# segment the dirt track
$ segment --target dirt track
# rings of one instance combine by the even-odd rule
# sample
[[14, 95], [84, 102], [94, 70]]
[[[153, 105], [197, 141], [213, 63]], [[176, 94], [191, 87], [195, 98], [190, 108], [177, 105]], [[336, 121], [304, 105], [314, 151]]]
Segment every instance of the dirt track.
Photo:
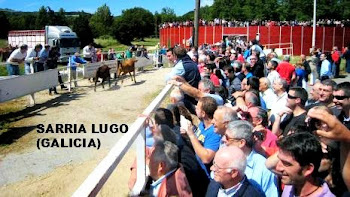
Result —
[[[103, 90], [101, 86], [97, 88], [97, 92], [93, 91], [92, 84], [86, 80], [79, 82], [80, 87], [71, 94], [62, 92], [57, 96], [49, 96], [47, 90], [36, 94], [38, 104], [34, 107], [1, 116], [10, 121], [10, 128], [6, 135], [0, 135], [1, 145], [10, 144], [0, 147], [0, 196], [71, 196], [91, 171], [108, 152], [111, 147], [116, 143], [122, 134], [91, 134], [91, 125], [108, 124], [128, 124], [129, 126], [151, 101], [151, 97], [155, 96], [165, 86], [164, 75], [169, 72], [170, 67], [158, 70], [152, 70], [140, 73], [136, 76], [137, 84], [133, 83], [129, 78], [125, 80], [123, 85], [114, 86], [114, 82], [110, 89]], [[127, 182], [129, 175], [129, 168], [134, 157], [134, 150], [130, 150], [100, 193], [101, 196], [127, 196]], [[101, 150], [91, 148], [53, 148], [37, 150], [36, 143], [38, 138], [70, 138], [99, 138], [101, 142]], [[36, 130], [37, 124], [44, 124], [46, 129], [48, 124], [84, 124], [87, 134], [39, 134]], [[0, 105], [0, 109], [10, 105], [24, 105], [26, 100], [23, 98]]]

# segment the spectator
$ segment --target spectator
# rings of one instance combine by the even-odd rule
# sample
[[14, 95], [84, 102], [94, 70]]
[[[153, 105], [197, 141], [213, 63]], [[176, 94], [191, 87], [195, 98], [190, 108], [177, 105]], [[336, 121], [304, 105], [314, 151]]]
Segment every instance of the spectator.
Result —
[[169, 196], [192, 196], [192, 192], [185, 174], [184, 169], [180, 166], [179, 168], [178, 157], [178, 149], [176, 145], [168, 141], [164, 141], [166, 142], [156, 144], [153, 151], [150, 156], [149, 168], [151, 177], [154, 181], [150, 186], [150, 196], [158, 196], [162, 197]]
[[266, 108], [270, 111], [275, 104], [277, 99], [277, 96], [270, 87], [270, 82], [268, 78], [267, 78], [264, 77], [259, 79], [259, 88], [260, 94], [259, 92], [260, 97], [262, 97], [266, 104]]
[[310, 91], [310, 98], [307, 103], [306, 106], [319, 102], [320, 92], [321, 82], [316, 82], [312, 87]]
[[209, 77], [209, 79], [213, 82], [214, 86], [218, 87], [218, 86], [222, 85], [220, 84], [220, 80], [219, 78], [215, 73], [216, 68], [215, 64], [206, 64], [204, 68], [204, 76]]
[[272, 84], [273, 84], [275, 80], [280, 78], [280, 74], [276, 71], [277, 65], [278, 67], [278, 63], [276, 61], [272, 60], [268, 62], [267, 66], [268, 74], [267, 78], [269, 79], [271, 85]]
[[323, 180], [319, 180], [317, 176], [317, 172], [319, 168], [322, 156], [322, 152], [321, 145], [317, 138], [311, 134], [302, 132], [300, 133], [292, 134], [282, 139], [279, 143], [280, 150], [278, 154], [279, 162], [277, 163], [276, 170], [281, 177], [281, 181], [285, 186], [281, 197], [294, 196], [334, 196], [330, 191], [327, 185]]
[[[49, 54], [47, 62], [47, 68], [50, 69], [56, 69], [58, 65], [58, 63], [57, 62], [60, 56], [60, 54], [56, 45], [54, 48], [53, 46], [49, 52]], [[60, 84], [62, 91], [63, 89], [67, 90], [67, 86], [66, 88], [62, 80], [62, 78], [59, 71], [58, 72], [58, 78], [59, 86]], [[49, 94], [51, 94], [52, 90], [56, 95], [57, 93], [56, 86], [53, 87], [49, 89]]]
[[280, 75], [280, 77], [286, 80], [288, 85], [292, 85], [295, 80], [296, 76], [295, 72], [295, 68], [292, 64], [288, 63], [290, 62], [290, 57], [289, 55], [285, 55], [282, 62], [280, 62], [276, 69], [276, 70]]
[[[71, 55], [70, 60], [68, 64], [68, 68], [70, 69], [70, 79], [73, 79], [75, 87], [78, 87], [77, 80], [76, 82], [77, 78], [77, 72], [76, 74], [77, 67], [81, 65], [82, 64], [88, 63], [84, 60], [85, 59], [80, 58], [80, 54], [77, 52], [72, 56]], [[71, 88], [71, 83], [70, 86]]]
[[224, 135], [227, 128], [228, 123], [235, 120], [238, 120], [237, 113], [232, 108], [224, 106], [219, 106], [215, 112], [214, 113], [212, 121], [213, 124], [215, 129], [215, 132], [220, 135]]
[[197, 157], [198, 161], [202, 167], [202, 169], [207, 173], [208, 179], [210, 178], [209, 174], [209, 170], [216, 151], [219, 149], [221, 136], [214, 132], [214, 126], [212, 123], [213, 116], [216, 109], [217, 109], [217, 105], [214, 99], [209, 97], [202, 97], [198, 102], [196, 109], [196, 113], [198, 117], [201, 121], [196, 132], [193, 132], [192, 127], [190, 127], [185, 131], [192, 145]]
[[333, 101], [333, 92], [335, 89], [337, 84], [332, 80], [330, 79], [326, 79], [321, 82], [319, 97], [318, 102], [315, 103], [311, 105], [308, 105], [306, 108], [307, 111], [313, 107], [316, 106], [323, 105], [329, 108], [335, 116], [338, 116], [340, 114], [341, 110], [339, 110], [336, 106]]
[[37, 44], [33, 49], [29, 50], [25, 59], [26, 63], [25, 64], [25, 74], [35, 73], [34, 72], [36, 69], [37, 71], [37, 63], [39, 60], [39, 56], [40, 52], [42, 49], [43, 48], [41, 44]]
[[89, 43], [88, 45], [83, 48], [83, 56], [84, 60], [88, 62], [92, 62], [93, 53], [95, 52], [95, 48], [93, 47], [93, 43]]
[[[341, 163], [340, 169], [342, 169], [342, 173], [343, 179], [349, 191], [350, 187], [350, 162], [349, 158], [350, 150], [350, 131], [334, 116], [323, 109], [317, 109], [313, 108], [308, 112], [308, 116], [311, 118], [325, 122], [327, 125], [328, 130], [326, 131], [322, 130], [318, 130], [316, 131], [317, 135], [318, 135], [327, 139], [333, 140], [340, 141], [341, 150], [340, 155], [341, 160], [345, 162]], [[349, 195], [349, 192], [347, 192], [347, 195]]]
[[253, 132], [255, 143], [254, 149], [263, 155], [269, 155], [266, 151], [267, 148], [273, 148], [277, 147], [277, 143], [276, 143], [278, 139], [276, 135], [272, 133], [272, 131], [267, 128], [268, 124], [268, 116], [267, 111], [260, 107], [252, 107], [248, 109], [248, 111], [251, 117], [250, 121], [254, 127]]
[[18, 75], [20, 74], [19, 69], [19, 64], [21, 64], [24, 62], [27, 55], [28, 46], [26, 44], [22, 44], [19, 49], [15, 49], [11, 54], [6, 63], [8, 74], [9, 76], [14, 75]]
[[306, 83], [307, 73], [302, 64], [303, 63], [298, 63], [297, 62], [295, 71], [296, 75], [296, 86], [304, 88], [306, 88]]
[[312, 53], [311, 51], [311, 56], [312, 54], [310, 61], [310, 65], [309, 63], [311, 71], [310, 81], [310, 85], [313, 85], [316, 81], [316, 79], [319, 79], [319, 70], [320, 70], [319, 66], [320, 60], [317, 55], [317, 51], [313, 51]]
[[239, 148], [231, 146], [222, 148], [216, 153], [213, 164], [211, 169], [214, 173], [214, 179], [209, 185], [207, 190], [206, 197], [229, 196], [238, 196], [242, 197], [249, 196], [259, 197], [264, 195], [260, 193], [258, 189], [250, 183], [245, 175], [245, 170], [247, 165], [247, 161], [246, 157], [243, 152]]
[[41, 51], [39, 56], [39, 60], [37, 66], [37, 71], [34, 72], [38, 72], [42, 71], [47, 70], [47, 61], [49, 57], [50, 45], [46, 44], [42, 50]]
[[203, 79], [199, 82], [198, 89], [194, 88], [187, 83], [182, 77], [177, 77], [179, 76], [173, 78], [175, 79], [169, 82], [172, 83], [176, 85], [185, 93], [197, 99], [198, 100], [203, 97], [210, 97], [214, 98], [218, 105], [223, 105], [224, 103], [223, 99], [219, 96], [220, 95], [215, 94], [215, 89], [213, 84], [211, 80], [207, 79]]
[[[305, 80], [307, 82], [308, 82], [308, 78], [311, 73], [311, 69], [309, 63], [306, 59], [306, 56], [303, 54], [300, 55], [302, 66], [304, 69], [306, 73]], [[305, 88], [304, 86], [303, 88]]]
[[333, 92], [333, 101], [335, 104], [337, 108], [341, 110], [341, 112], [338, 117], [339, 120], [349, 129], [350, 129], [350, 82], [343, 82], [338, 84]]
[[332, 77], [332, 73], [331, 64], [327, 59], [326, 55], [323, 52], [320, 57], [321, 63], [322, 61], [321, 65], [320, 74], [320, 79], [321, 81], [325, 79], [328, 79]]
[[344, 53], [343, 54], [343, 58], [345, 58], [346, 62], [346, 72], [349, 73], [350, 73], [350, 44], [348, 44], [348, 45], [345, 49]]
[[334, 46], [332, 52], [331, 51], [332, 55], [331, 54], [333, 64], [332, 65], [332, 74], [334, 78], [338, 78], [339, 76], [340, 67], [341, 59], [341, 52], [339, 51], [337, 46]]
[[[298, 126], [302, 127], [306, 127], [305, 121], [306, 117], [305, 103], [306, 103], [308, 96], [306, 90], [300, 87], [295, 87], [290, 89], [288, 93], [288, 97], [286, 105], [286, 109], [281, 111], [275, 115], [275, 120], [273, 124], [272, 131], [275, 135], [279, 136], [281, 135], [286, 136], [288, 132], [292, 126], [296, 127]], [[285, 114], [287, 114], [287, 116], [281, 122], [281, 117]]]
[[287, 93], [288, 85], [286, 80], [282, 78], [275, 80], [273, 87], [274, 92], [277, 96], [277, 99], [275, 105], [271, 108], [270, 115], [270, 119], [273, 123], [275, 117], [278, 113], [282, 111], [286, 108], [287, 98]]
[[259, 78], [264, 77], [264, 68], [262, 60], [259, 59], [257, 54], [255, 53], [253, 53], [250, 57], [250, 64], [252, 75]]
[[166, 56], [169, 61], [171, 64], [175, 64], [176, 62], [176, 58], [174, 56], [173, 51], [174, 49], [173, 48], [169, 48], [166, 52]]
[[266, 159], [261, 155], [255, 152], [253, 148], [254, 144], [253, 137], [253, 126], [249, 122], [240, 120], [238, 121], [234, 121], [229, 123], [225, 134], [223, 140], [226, 146], [235, 146], [241, 149], [247, 158], [247, 165], [245, 171], [246, 176], [251, 183], [259, 188], [259, 190], [264, 192], [266, 196], [273, 197], [278, 195], [277, 183], [277, 179], [275, 175], [266, 168], [265, 163]]

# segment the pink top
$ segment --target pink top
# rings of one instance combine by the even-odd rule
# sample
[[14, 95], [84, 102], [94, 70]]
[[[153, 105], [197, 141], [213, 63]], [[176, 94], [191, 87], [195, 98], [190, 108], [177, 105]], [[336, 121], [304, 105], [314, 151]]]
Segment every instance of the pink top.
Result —
[[265, 129], [266, 133], [266, 137], [262, 144], [261, 144], [262, 146], [272, 148], [277, 147], [277, 143], [278, 137], [274, 134], [268, 129]]

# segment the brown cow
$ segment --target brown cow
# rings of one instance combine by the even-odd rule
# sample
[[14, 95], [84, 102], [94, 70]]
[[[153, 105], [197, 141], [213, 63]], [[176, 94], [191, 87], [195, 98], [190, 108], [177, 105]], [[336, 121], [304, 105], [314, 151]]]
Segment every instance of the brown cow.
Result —
[[104, 83], [107, 78], [109, 83], [109, 87], [111, 86], [110, 79], [110, 69], [107, 65], [103, 65], [99, 67], [96, 71], [94, 81], [95, 79], [95, 85], [94, 90], [96, 93], [96, 88], [98, 80], [98, 78], [102, 78], [102, 82], [101, 83], [104, 90]]
[[[118, 60], [117, 75], [118, 76], [115, 85], [117, 85], [118, 80], [121, 74], [122, 74], [122, 76], [126, 75], [128, 72], [130, 75], [132, 81], [133, 79], [134, 83], [136, 83], [135, 74], [135, 63], [139, 60], [133, 59], [127, 59], [122, 62], [119, 62]], [[132, 77], [131, 72], [133, 72], [133, 76]], [[120, 83], [123, 83], [123, 79], [122, 77], [122, 82]], [[133, 78], [134, 76], [134, 80]]]

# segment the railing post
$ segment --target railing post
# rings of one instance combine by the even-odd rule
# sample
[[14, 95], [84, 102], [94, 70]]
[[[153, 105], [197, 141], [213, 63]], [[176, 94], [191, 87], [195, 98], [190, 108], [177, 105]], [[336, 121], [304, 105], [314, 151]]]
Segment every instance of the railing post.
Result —
[[144, 128], [142, 132], [140, 132], [140, 133], [136, 139], [136, 144], [137, 164], [137, 179], [133, 189], [131, 195], [139, 195], [141, 191], [142, 191], [144, 187], [146, 182], [146, 178], [147, 174], [146, 175], [147, 168], [145, 160], [146, 155], [145, 154], [146, 143], [145, 142], [145, 130]]
[[71, 92], [71, 84], [72, 86], [71, 81], [71, 57], [69, 57], [68, 60], [68, 65], [67, 69], [68, 73], [67, 71], [68, 75], [68, 80], [69, 84], [68, 87], [68, 91]]

